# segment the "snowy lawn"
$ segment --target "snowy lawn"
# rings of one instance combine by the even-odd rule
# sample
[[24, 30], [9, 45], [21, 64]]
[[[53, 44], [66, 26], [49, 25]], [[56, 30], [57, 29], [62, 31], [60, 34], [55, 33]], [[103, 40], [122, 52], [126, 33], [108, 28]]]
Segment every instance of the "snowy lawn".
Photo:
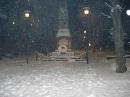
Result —
[[46, 62], [42, 61], [34, 62], [33, 61], [28, 64], [25, 64], [23, 60], [19, 60], [15, 61], [11, 60], [12, 61], [6, 60], [4, 62], [0, 60], [0, 97], [130, 97], [130, 68], [127, 69], [129, 70], [125, 73], [121, 74], [116, 73], [114, 69], [114, 61], [107, 61], [93, 62], [88, 65], [84, 62]]

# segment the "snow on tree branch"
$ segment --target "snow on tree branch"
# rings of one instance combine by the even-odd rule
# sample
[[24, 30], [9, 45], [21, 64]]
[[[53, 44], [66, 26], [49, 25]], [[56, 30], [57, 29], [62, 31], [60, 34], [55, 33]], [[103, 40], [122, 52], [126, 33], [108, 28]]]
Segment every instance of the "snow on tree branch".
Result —
[[122, 8], [118, 3], [115, 7], [115, 9], [119, 9], [117, 10], [122, 11]]
[[122, 12], [123, 9], [120, 4], [116, 4], [115, 6], [112, 0], [108, 0], [110, 1], [110, 4], [106, 2], [105, 1], [105, 5], [111, 10], [110, 12], [112, 13], [116, 10], [118, 10]]
[[111, 19], [111, 16], [104, 13], [101, 13], [102, 15], [110, 19]]
[[109, 4], [105, 2], [105, 4], [108, 8], [112, 9], [113, 7]]

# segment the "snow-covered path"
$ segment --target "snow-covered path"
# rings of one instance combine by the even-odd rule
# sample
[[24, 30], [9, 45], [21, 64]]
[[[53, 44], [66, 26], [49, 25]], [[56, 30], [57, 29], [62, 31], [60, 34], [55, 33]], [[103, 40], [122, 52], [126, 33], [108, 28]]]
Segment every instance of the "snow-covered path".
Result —
[[24, 65], [20, 63], [18, 64], [19, 63], [12, 64], [14, 63], [6, 64], [0, 64], [0, 97], [129, 97], [130, 95], [130, 75], [129, 69], [127, 73], [122, 74], [118, 74], [114, 72], [108, 64], [108, 63], [104, 64], [100, 63], [92, 63], [88, 65], [84, 62], [32, 62], [32, 63], [28, 65]]

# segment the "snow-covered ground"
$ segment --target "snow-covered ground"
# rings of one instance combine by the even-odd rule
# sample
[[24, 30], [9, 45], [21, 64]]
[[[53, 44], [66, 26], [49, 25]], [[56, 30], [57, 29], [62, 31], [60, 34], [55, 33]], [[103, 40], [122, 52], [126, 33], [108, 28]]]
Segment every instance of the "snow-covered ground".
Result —
[[100, 61], [90, 62], [90, 64], [86, 64], [85, 62], [66, 62], [68, 61], [62, 62], [52, 62], [36, 61], [38, 62], [33, 61], [28, 64], [25, 64], [23, 60], [9, 61], [4, 60], [6, 61], [0, 61], [0, 97], [130, 97], [130, 67], [126, 73], [120, 74], [119, 74], [114, 71], [115, 66], [113, 61]]

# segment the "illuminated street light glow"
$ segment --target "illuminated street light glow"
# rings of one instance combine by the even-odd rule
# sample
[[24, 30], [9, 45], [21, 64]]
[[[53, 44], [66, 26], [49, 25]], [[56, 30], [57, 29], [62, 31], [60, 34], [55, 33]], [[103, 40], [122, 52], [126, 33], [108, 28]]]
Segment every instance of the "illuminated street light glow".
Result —
[[130, 41], [127, 43], [130, 44]]
[[30, 18], [31, 16], [31, 11], [29, 10], [25, 10], [23, 14], [23, 17], [26, 18]]
[[25, 13], [25, 17], [28, 18], [30, 17], [30, 13]]
[[88, 31], [84, 30], [84, 34], [88, 33], [86, 32]]
[[127, 15], [130, 16], [130, 10], [129, 8], [126, 12]]
[[89, 43], [89, 48], [91, 45], [91, 43]]
[[13, 26], [15, 24], [14, 20], [13, 22]]
[[89, 10], [85, 9], [87, 10], [84, 10], [84, 14], [87, 15], [89, 14]]
[[84, 9], [84, 14], [87, 15], [90, 13], [89, 9], [90, 8], [86, 7]]

